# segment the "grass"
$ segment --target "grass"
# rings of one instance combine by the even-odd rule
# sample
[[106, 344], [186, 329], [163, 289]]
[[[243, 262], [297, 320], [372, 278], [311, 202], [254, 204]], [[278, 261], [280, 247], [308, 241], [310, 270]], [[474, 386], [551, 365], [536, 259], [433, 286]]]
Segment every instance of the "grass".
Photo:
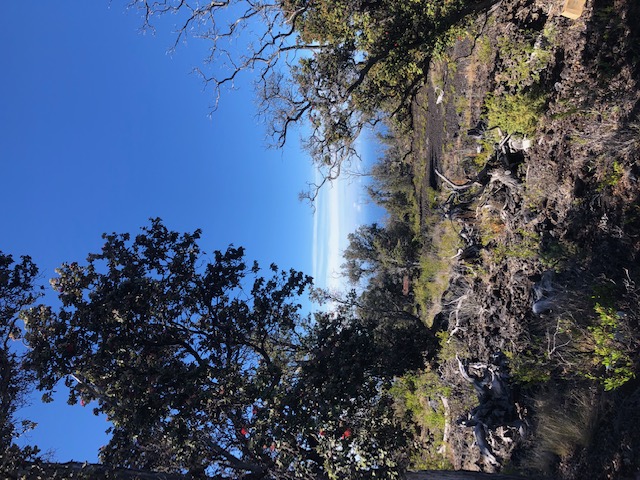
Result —
[[558, 459], [566, 459], [579, 449], [589, 445], [592, 437], [597, 413], [595, 403], [589, 389], [584, 387], [573, 389], [570, 395], [564, 397], [557, 392], [550, 392], [546, 391], [540, 394], [534, 403], [536, 412], [537, 424], [535, 442], [528, 459], [528, 466], [547, 475], [551, 474]]
[[452, 263], [452, 258], [456, 253], [461, 244], [458, 234], [451, 222], [443, 221], [432, 226], [432, 243], [424, 248], [420, 260], [420, 277], [416, 282], [414, 288], [415, 295], [421, 317], [427, 326], [432, 326], [434, 317], [441, 311], [440, 299], [449, 285], [450, 270]]
[[428, 369], [423, 371], [406, 374], [396, 380], [390, 392], [395, 400], [395, 405], [402, 415], [408, 414], [411, 420], [418, 428], [420, 432], [418, 445], [410, 459], [411, 469], [447, 469], [452, 467], [441, 449], [443, 445], [446, 425], [446, 409], [443, 399], [451, 395], [450, 390], [443, 385], [437, 373]]

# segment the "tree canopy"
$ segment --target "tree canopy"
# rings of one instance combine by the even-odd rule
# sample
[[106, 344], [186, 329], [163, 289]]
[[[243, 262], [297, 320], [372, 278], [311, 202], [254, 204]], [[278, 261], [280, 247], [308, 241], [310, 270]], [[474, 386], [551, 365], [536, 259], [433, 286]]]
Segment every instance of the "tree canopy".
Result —
[[132, 0], [129, 6], [142, 12], [144, 27], [153, 29], [155, 18], [167, 14], [174, 15], [177, 30], [175, 47], [190, 36], [209, 41], [210, 52], [205, 65], [197, 69], [213, 90], [216, 106], [222, 89], [231, 86], [244, 71], [254, 71], [261, 112], [267, 117], [275, 145], [284, 145], [293, 126], [305, 121], [310, 128], [307, 147], [324, 178], [319, 185], [313, 185], [308, 195], [313, 200], [323, 182], [336, 178], [357, 152], [355, 141], [365, 127], [376, 125], [383, 117], [390, 116], [402, 122], [410, 120], [412, 101], [418, 89], [423, 83], [432, 57], [446, 42], [454, 26], [458, 25], [468, 13], [481, 10], [491, 5], [492, 1], [455, 0], [444, 2], [429, 0], [402, 2], [394, 0], [285, 0], [268, 1], [221, 0], [205, 3], [180, 0]]
[[30, 257], [24, 256], [17, 263], [11, 255], [0, 252], [0, 436], [0, 453], [0, 466], [6, 465], [11, 462], [19, 449], [14, 443], [14, 439], [21, 434], [22, 430], [29, 429], [30, 424], [27, 420], [20, 422], [14, 417], [17, 410], [23, 404], [25, 395], [29, 388], [31, 378], [29, 372], [22, 368], [20, 355], [15, 349], [11, 348], [13, 342], [21, 339], [22, 332], [18, 324], [18, 315], [20, 311], [34, 302], [39, 296], [34, 289], [38, 274], [38, 269]]
[[180, 473], [187, 472], [195, 478], [255, 478], [268, 479], [369, 478], [373, 471], [389, 479], [403, 468], [403, 454], [411, 436], [395, 418], [383, 385], [391, 376], [374, 332], [350, 303], [329, 313], [318, 313], [313, 321], [301, 313], [300, 297], [311, 286], [311, 278], [293, 270], [283, 271], [272, 265], [265, 271], [244, 261], [244, 249], [233, 247], [207, 255], [198, 245], [200, 231], [181, 234], [168, 230], [157, 218], [138, 235], [106, 234], [101, 252], [88, 255], [86, 263], [64, 263], [58, 270], [58, 277], [51, 281], [63, 305], [57, 309], [41, 304], [23, 312], [29, 347], [27, 366], [34, 371], [45, 401], [61, 379], [69, 388], [69, 403], [93, 406], [95, 413], [105, 413], [111, 423], [111, 442], [99, 452], [102, 462], [112, 466]]

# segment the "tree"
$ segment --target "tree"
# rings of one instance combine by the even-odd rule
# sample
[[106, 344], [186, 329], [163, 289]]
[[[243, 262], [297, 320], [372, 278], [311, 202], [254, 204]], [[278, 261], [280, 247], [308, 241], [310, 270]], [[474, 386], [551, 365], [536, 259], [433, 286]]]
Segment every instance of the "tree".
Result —
[[386, 381], [371, 343], [374, 338], [348, 309], [317, 315], [313, 325], [300, 312], [299, 297], [311, 283], [311, 278], [295, 271], [281, 272], [273, 264], [265, 276], [257, 264], [246, 265], [242, 249], [232, 247], [209, 258], [198, 246], [199, 232], [180, 234], [168, 230], [158, 218], [133, 239], [127, 234], [107, 234], [101, 253], [88, 255], [86, 264], [64, 263], [52, 283], [63, 305], [57, 310], [41, 304], [24, 313], [29, 347], [28, 366], [34, 371], [46, 401], [61, 379], [68, 385], [70, 404], [95, 405], [94, 413], [105, 413], [111, 423], [112, 440], [100, 453], [101, 461], [112, 467], [181, 473], [188, 472], [194, 478], [292, 479], [369, 478], [373, 470], [390, 479], [403, 468], [402, 459], [409, 436], [394, 419], [389, 397], [381, 386]]
[[306, 194], [313, 201], [321, 184], [336, 178], [357, 154], [356, 140], [364, 128], [375, 125], [384, 117], [391, 116], [401, 122], [410, 121], [412, 101], [426, 76], [432, 56], [445, 44], [449, 32], [469, 14], [488, 8], [494, 1], [455, 0], [444, 2], [425, 0], [402, 2], [394, 0], [278, 0], [274, 1], [220, 0], [204, 3], [181, 0], [132, 0], [130, 6], [142, 12], [144, 28], [153, 28], [153, 18], [167, 14], [176, 15], [178, 25], [175, 46], [190, 36], [209, 40], [210, 54], [205, 62], [214, 66], [212, 74], [203, 68], [197, 69], [207, 83], [213, 87], [216, 106], [222, 89], [232, 85], [243, 71], [257, 72], [257, 89], [261, 103], [260, 112], [268, 117], [275, 145], [283, 145], [294, 125], [307, 120], [311, 130], [307, 147], [322, 174], [322, 180]]
[[341, 267], [352, 283], [357, 283], [363, 280], [375, 281], [374, 277], [386, 276], [394, 278], [400, 285], [403, 276], [411, 273], [417, 266], [418, 243], [413, 240], [413, 235], [409, 227], [406, 223], [398, 221], [389, 221], [387, 226], [381, 226], [376, 223], [361, 226], [348, 235], [349, 244], [343, 254], [345, 262]]
[[416, 194], [411, 163], [405, 160], [410, 150], [402, 145], [402, 141], [397, 137], [388, 134], [378, 136], [379, 140], [385, 145], [383, 155], [370, 169], [371, 182], [367, 187], [368, 194], [374, 203], [386, 210], [390, 221], [404, 222], [408, 225], [413, 225], [416, 212]]
[[0, 438], [0, 455], [0, 468], [4, 467], [24, 455], [28, 456], [37, 452], [34, 448], [27, 448], [22, 451], [13, 443], [16, 436], [20, 434], [22, 429], [28, 429], [32, 422], [24, 421], [20, 427], [15, 417], [16, 410], [24, 404], [24, 397], [30, 385], [30, 377], [27, 371], [21, 368], [21, 356], [12, 346], [12, 342], [21, 339], [22, 332], [18, 324], [18, 314], [37, 299], [38, 295], [34, 289], [34, 284], [38, 274], [38, 269], [30, 257], [24, 255], [18, 263], [11, 255], [0, 252]]
[[298, 271], [280, 271], [273, 264], [264, 277], [257, 264], [246, 265], [242, 248], [229, 247], [225, 252], [215, 251], [209, 260], [198, 245], [199, 231], [181, 235], [166, 228], [157, 218], [132, 240], [128, 234], [107, 234], [101, 253], [88, 255], [86, 264], [68, 263], [57, 269], [59, 276], [51, 282], [62, 303], [59, 312], [44, 304], [30, 309], [24, 316], [29, 346], [28, 364], [37, 375], [38, 388], [45, 391], [45, 400], [62, 378], [69, 388], [69, 403], [95, 404], [95, 413], [106, 413], [111, 423], [112, 439], [99, 455], [109, 465], [174, 472], [189, 471], [192, 475], [225, 478], [267, 478], [267, 473], [281, 467], [268, 447], [280, 438], [281, 421], [274, 410], [286, 393], [299, 349], [300, 305], [297, 300], [312, 280]]
[[306, 347], [309, 360], [301, 365], [299, 398], [304, 406], [303, 410], [314, 417], [312, 424], [317, 429], [308, 436], [314, 446], [323, 456], [323, 473], [332, 479], [343, 479], [398, 478], [406, 468], [413, 438], [411, 430], [406, 428], [407, 418], [399, 419], [393, 405], [393, 399], [387, 392], [393, 377], [386, 363], [385, 352], [379, 347], [375, 333], [365, 321], [357, 316], [355, 305], [350, 302], [334, 306], [333, 312], [316, 314], [316, 322], [307, 339]]

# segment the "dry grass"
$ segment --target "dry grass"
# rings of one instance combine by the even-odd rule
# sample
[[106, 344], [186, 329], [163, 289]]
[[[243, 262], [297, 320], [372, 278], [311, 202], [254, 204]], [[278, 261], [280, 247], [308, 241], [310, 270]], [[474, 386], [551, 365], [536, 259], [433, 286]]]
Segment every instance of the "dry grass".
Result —
[[441, 298], [448, 287], [451, 273], [451, 268], [454, 262], [451, 258], [455, 256], [460, 245], [460, 240], [457, 232], [451, 222], [443, 221], [433, 226], [432, 243], [429, 248], [425, 250], [420, 260], [421, 268], [421, 275], [415, 286], [415, 293], [423, 321], [431, 328], [434, 318], [442, 309]]
[[528, 463], [531, 468], [545, 474], [551, 474], [558, 461], [572, 456], [581, 448], [588, 446], [591, 441], [597, 416], [597, 407], [593, 393], [587, 388], [576, 388], [566, 397], [562, 397], [558, 392], [544, 392], [539, 395], [535, 402], [537, 425], [535, 437], [535, 444], [531, 451]]

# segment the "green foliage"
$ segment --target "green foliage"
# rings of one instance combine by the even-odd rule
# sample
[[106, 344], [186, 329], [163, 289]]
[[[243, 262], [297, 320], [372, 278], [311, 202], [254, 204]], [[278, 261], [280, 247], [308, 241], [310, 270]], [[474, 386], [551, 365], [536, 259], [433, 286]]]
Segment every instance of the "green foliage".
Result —
[[460, 239], [453, 225], [449, 222], [440, 222], [432, 226], [431, 238], [432, 244], [424, 247], [420, 260], [420, 275], [414, 286], [415, 295], [423, 320], [427, 325], [431, 326], [434, 317], [440, 309], [440, 299], [448, 286], [451, 263], [451, 258], [455, 255], [460, 244]]
[[493, 60], [494, 56], [494, 50], [491, 43], [491, 39], [486, 35], [482, 35], [477, 39], [476, 52], [478, 60], [482, 63], [487, 64]]
[[526, 135], [533, 135], [537, 127], [539, 119], [544, 110], [546, 99], [543, 95], [538, 95], [531, 93], [520, 93], [516, 94], [509, 94], [499, 95], [489, 94], [485, 100], [485, 106], [487, 113], [487, 120], [490, 126], [497, 126], [507, 133], [512, 134], [518, 133]]
[[372, 182], [367, 187], [368, 194], [375, 203], [386, 210], [392, 223], [404, 223], [411, 228], [414, 237], [419, 237], [420, 233], [419, 225], [420, 221], [419, 207], [414, 184], [414, 172], [404, 160], [398, 145], [394, 144], [390, 138], [387, 142], [391, 141], [391, 145], [385, 151], [383, 156], [371, 169]]
[[562, 271], [566, 265], [578, 255], [581, 253], [578, 246], [574, 243], [564, 239], [551, 239], [542, 243], [540, 255], [541, 264], [547, 269], [552, 269], [558, 271]]
[[34, 285], [38, 275], [38, 269], [29, 256], [22, 256], [20, 262], [16, 262], [13, 257], [0, 251], [0, 333], [3, 345], [9, 340], [20, 340], [22, 333], [16, 322], [18, 314], [26, 307], [35, 301], [40, 296], [34, 290]]
[[[309, 44], [314, 43], [324, 46], [303, 61], [308, 67], [296, 72], [296, 82], [304, 87], [302, 91], [309, 92], [314, 98], [306, 98], [320, 115], [312, 114], [327, 131], [332, 131], [331, 125], [337, 125], [336, 117], [346, 118], [349, 132], [357, 115], [349, 115], [348, 111], [357, 111], [365, 118], [370, 118], [382, 110], [394, 113], [394, 117], [400, 121], [409, 120], [410, 103], [425, 75], [432, 59], [464, 31], [461, 25], [467, 5], [464, 1], [457, 0], [441, 3], [425, 0], [402, 2], [386, 0], [372, 4], [342, 0], [334, 2], [320, 2], [304, 9], [295, 26], [300, 33], [300, 43]], [[329, 91], [334, 108], [328, 108], [326, 116], [319, 108]]]
[[611, 188], [616, 186], [622, 179], [625, 173], [624, 166], [617, 160], [615, 160], [608, 165], [601, 181], [598, 186], [598, 191], [602, 191], [607, 188]]
[[540, 244], [540, 236], [536, 233], [523, 229], [519, 229], [513, 239], [507, 243], [498, 243], [493, 250], [494, 260], [498, 262], [502, 261], [508, 258], [514, 258], [524, 260], [529, 260], [537, 258], [539, 254]]
[[[405, 462], [404, 458], [409, 447], [412, 435], [400, 419], [394, 415], [391, 397], [380, 388], [389, 382], [394, 373], [400, 375], [405, 372], [397, 370], [398, 362], [389, 359], [389, 349], [381, 345], [370, 319], [355, 316], [354, 306], [347, 303], [332, 313], [316, 315], [316, 324], [306, 344], [311, 360], [303, 364], [298, 384], [294, 394], [300, 407], [315, 418], [308, 435], [317, 437], [317, 451], [323, 452], [323, 467], [329, 478], [396, 478]], [[408, 345], [406, 350], [411, 353], [416, 345]], [[400, 351], [402, 346], [394, 343], [393, 347]], [[302, 415], [302, 411], [291, 415]], [[294, 422], [299, 425], [297, 417]]]
[[30, 349], [28, 359], [46, 398], [62, 379], [70, 390], [69, 403], [95, 404], [94, 413], [105, 413], [110, 418], [112, 438], [100, 453], [103, 463], [171, 472], [203, 472], [220, 479], [250, 476], [286, 479], [292, 470], [301, 478], [395, 478], [402, 469], [411, 435], [395, 417], [382, 386], [422, 360], [430, 338], [420, 321], [402, 312], [381, 311], [387, 301], [371, 292], [361, 299], [366, 308], [347, 302], [330, 313], [319, 313], [312, 324], [300, 314], [300, 297], [311, 284], [311, 278], [294, 270], [282, 271], [272, 264], [264, 273], [256, 263], [246, 264], [242, 247], [205, 254], [197, 243], [201, 232], [179, 234], [167, 229], [158, 218], [133, 238], [128, 234], [106, 234], [101, 252], [87, 256], [87, 264], [65, 263], [58, 270], [59, 276], [51, 281], [63, 305], [57, 310], [41, 304], [24, 312]]
[[450, 389], [444, 386], [436, 373], [430, 370], [426, 370], [418, 372], [406, 374], [395, 381], [390, 391], [402, 415], [408, 415], [409, 421], [417, 426], [421, 433], [418, 447], [411, 457], [411, 469], [443, 469], [450, 468], [449, 462], [439, 451], [443, 441], [446, 421], [446, 413], [442, 398], [451, 395]]
[[532, 345], [531, 347], [521, 352], [516, 353], [510, 352], [505, 352], [509, 362], [510, 372], [516, 382], [526, 385], [541, 384], [548, 382], [551, 378], [551, 366], [548, 355]]
[[142, 468], [161, 468], [175, 471], [208, 468], [221, 474], [230, 468], [237, 471], [264, 471], [275, 466], [272, 458], [263, 458], [262, 443], [286, 440], [284, 421], [274, 413], [288, 387], [288, 369], [296, 355], [296, 332], [302, 321], [296, 299], [310, 283], [310, 278], [296, 271], [279, 271], [274, 264], [263, 277], [257, 264], [246, 265], [241, 247], [214, 252], [209, 260], [197, 244], [200, 232], [181, 234], [168, 230], [157, 218], [132, 240], [129, 234], [104, 235], [105, 243], [100, 253], [88, 255], [87, 264], [65, 263], [57, 270], [59, 276], [51, 281], [63, 305], [58, 312], [43, 305], [25, 312], [26, 339], [31, 347], [28, 358], [41, 390], [49, 393], [62, 378], [70, 389], [69, 402], [96, 403], [95, 411], [105, 413], [112, 421], [112, 438], [100, 456], [107, 463]]
[[457, 354], [461, 353], [462, 347], [454, 338], [450, 336], [449, 332], [443, 330], [436, 333], [439, 345], [438, 354], [438, 363], [442, 364], [447, 361], [455, 360]]
[[497, 43], [498, 51], [503, 63], [502, 72], [497, 75], [497, 80], [505, 84], [514, 91], [519, 92], [526, 88], [539, 83], [541, 72], [545, 70], [551, 61], [553, 53], [553, 44], [556, 38], [556, 33], [553, 28], [549, 28], [536, 38], [532, 32], [525, 34], [524, 40], [515, 40], [511, 37], [499, 37]]
[[409, 225], [405, 222], [390, 219], [385, 226], [374, 224], [360, 226], [355, 232], [348, 234], [349, 244], [343, 255], [345, 262], [341, 267], [352, 283], [357, 283], [372, 276], [379, 275], [400, 278], [404, 275], [410, 275], [415, 268], [415, 258], [417, 254], [418, 244], [414, 239]]
[[604, 372], [596, 375], [589, 375], [589, 377], [600, 381], [606, 390], [616, 389], [635, 377], [632, 360], [629, 354], [624, 350], [623, 345], [615, 338], [619, 331], [619, 318], [614, 308], [607, 308], [596, 302], [594, 309], [598, 317], [598, 324], [589, 327], [594, 345], [592, 353], [594, 362], [598, 367], [604, 367]]
[[[40, 296], [35, 291], [35, 282], [38, 276], [38, 269], [30, 257], [26, 256], [21, 257], [20, 261], [15, 261], [13, 257], [0, 251], [0, 410], [0, 464], [30, 455], [35, 451], [31, 447], [22, 448], [17, 446], [13, 441], [19, 436], [34, 426], [33, 422], [25, 421], [20, 425], [14, 416], [18, 407], [22, 405], [30, 388], [31, 377], [29, 373], [22, 368], [22, 358], [11, 345], [22, 338], [22, 331], [18, 323], [18, 318], [22, 310], [34, 302]], [[7, 452], [7, 457], [3, 457], [2, 452]]]

